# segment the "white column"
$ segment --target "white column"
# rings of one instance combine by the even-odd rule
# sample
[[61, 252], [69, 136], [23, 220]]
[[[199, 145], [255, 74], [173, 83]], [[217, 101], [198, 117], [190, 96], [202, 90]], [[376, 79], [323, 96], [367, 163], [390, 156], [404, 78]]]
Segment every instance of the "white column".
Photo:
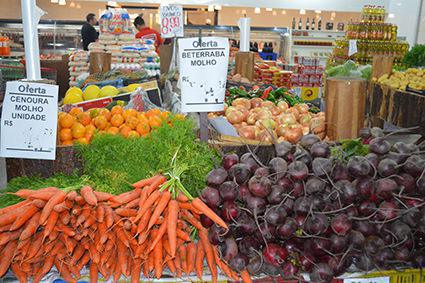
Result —
[[417, 40], [417, 44], [425, 44], [425, 0], [422, 0], [422, 6], [419, 23], [418, 33]]
[[388, 17], [387, 21], [396, 24], [398, 27], [398, 36], [405, 36], [411, 47], [416, 43], [417, 39], [419, 22], [420, 18], [420, 9], [422, 0], [389, 0]]

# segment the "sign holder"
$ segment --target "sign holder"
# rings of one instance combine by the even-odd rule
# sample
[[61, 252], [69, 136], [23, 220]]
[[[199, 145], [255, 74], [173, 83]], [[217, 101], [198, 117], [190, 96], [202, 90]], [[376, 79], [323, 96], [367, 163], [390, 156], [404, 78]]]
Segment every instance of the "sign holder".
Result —
[[[208, 142], [208, 130], [209, 124], [208, 117], [206, 112], [198, 112], [199, 114], [200, 132], [200, 138], [201, 142]], [[201, 45], [202, 41], [202, 30], [201, 27], [198, 31], [198, 35], [199, 45]]]

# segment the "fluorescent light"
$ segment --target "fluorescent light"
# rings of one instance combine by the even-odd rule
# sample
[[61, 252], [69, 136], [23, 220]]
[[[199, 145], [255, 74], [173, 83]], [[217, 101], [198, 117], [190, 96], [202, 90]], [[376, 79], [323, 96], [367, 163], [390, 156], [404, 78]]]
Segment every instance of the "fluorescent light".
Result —
[[59, 0], [51, 0], [51, 3], [55, 3], [55, 4], [59, 2]]
[[66, 1], [64, 0], [59, 0], [58, 4], [62, 6], [66, 5]]
[[388, 18], [395, 18], [395, 14], [393, 13], [389, 13], [388, 16]]
[[241, 11], [242, 14], [246, 14], [247, 12], [245, 9]]
[[282, 15], [286, 15], [286, 10], [282, 10], [281, 13]]
[[71, 2], [69, 6], [72, 8], [74, 8], [76, 6], [75, 2]]
[[271, 8], [266, 8], [266, 11], [270, 12], [274, 10]]
[[331, 18], [332, 16], [334, 18], [336, 15], [335, 11], [334, 13], [333, 11], [331, 14]]
[[273, 16], [276, 16], [277, 14], [276, 10], [275, 12], [274, 10], [272, 13]]
[[320, 14], [321, 14], [321, 10], [315, 10], [315, 13]]
[[214, 9], [215, 7], [215, 10], [222, 10], [222, 6], [220, 5], [215, 5]]
[[261, 9], [258, 7], [257, 6], [254, 10], [255, 15], [256, 14], [260, 14], [261, 13]]
[[214, 12], [214, 5], [208, 5], [208, 11], [210, 12]]
[[305, 15], [306, 14], [306, 10], [305, 9], [301, 9], [299, 13], [302, 15]]
[[76, 7], [77, 9], [81, 9], [81, 5], [79, 4], [77, 4]]

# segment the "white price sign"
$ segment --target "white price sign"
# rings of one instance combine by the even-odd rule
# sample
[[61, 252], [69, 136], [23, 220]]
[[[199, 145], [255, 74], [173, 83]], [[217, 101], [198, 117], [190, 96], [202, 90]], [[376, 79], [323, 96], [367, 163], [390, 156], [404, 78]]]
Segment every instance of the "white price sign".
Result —
[[378, 277], [374, 278], [353, 278], [345, 279], [344, 278], [343, 283], [390, 283], [390, 281], [389, 277]]
[[217, 37], [202, 37], [200, 42], [199, 38], [189, 38], [179, 39], [179, 56], [180, 82], [182, 97], [182, 112], [215, 112], [224, 110], [224, 103], [229, 57], [229, 43], [227, 38]]
[[184, 30], [183, 9], [181, 5], [160, 5], [160, 13], [161, 33], [161, 37], [165, 38], [178, 37], [184, 37]]
[[5, 95], [3, 105], [1, 121], [1, 132], [0, 155], [4, 157], [54, 160], [56, 149], [57, 115], [58, 86], [38, 83], [32, 83], [20, 81], [14, 81], [12, 82], [7, 82]]
[[358, 52], [357, 44], [357, 40], [349, 40], [349, 49], [348, 56], [352, 56], [354, 54]]

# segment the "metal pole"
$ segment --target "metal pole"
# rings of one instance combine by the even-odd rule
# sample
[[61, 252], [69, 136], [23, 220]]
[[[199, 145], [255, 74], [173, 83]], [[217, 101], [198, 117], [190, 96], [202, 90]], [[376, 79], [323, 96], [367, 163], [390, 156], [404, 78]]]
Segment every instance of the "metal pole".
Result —
[[23, 23], [24, 39], [25, 56], [26, 64], [26, 75], [28, 80], [40, 80], [41, 78], [40, 62], [39, 51], [38, 32], [37, 28], [39, 20], [44, 13], [41, 9], [36, 6], [35, 0], [21, 0], [22, 18]]

